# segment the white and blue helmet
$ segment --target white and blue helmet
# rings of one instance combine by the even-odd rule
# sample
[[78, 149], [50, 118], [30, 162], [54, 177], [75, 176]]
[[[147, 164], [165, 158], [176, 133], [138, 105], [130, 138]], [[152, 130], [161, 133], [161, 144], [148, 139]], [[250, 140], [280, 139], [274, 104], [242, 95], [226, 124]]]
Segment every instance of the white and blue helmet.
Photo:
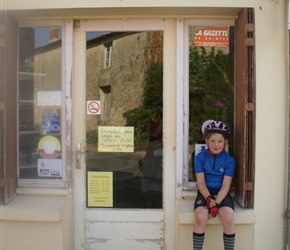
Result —
[[215, 132], [221, 133], [224, 134], [228, 139], [230, 136], [230, 130], [226, 124], [224, 122], [220, 121], [208, 120], [209, 121], [205, 121], [203, 125], [204, 125], [204, 129], [202, 129], [202, 134], [203, 132], [204, 136], [207, 136], [208, 133]]

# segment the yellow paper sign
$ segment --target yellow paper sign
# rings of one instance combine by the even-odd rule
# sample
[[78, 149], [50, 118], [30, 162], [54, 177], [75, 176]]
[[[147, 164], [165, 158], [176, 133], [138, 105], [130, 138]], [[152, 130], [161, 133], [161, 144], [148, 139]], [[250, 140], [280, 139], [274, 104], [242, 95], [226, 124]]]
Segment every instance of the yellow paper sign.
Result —
[[88, 207], [113, 207], [113, 185], [112, 172], [93, 172], [91, 171], [86, 174], [88, 174], [87, 183]]
[[134, 127], [113, 127], [99, 126], [98, 129], [98, 151], [101, 152], [134, 152]]

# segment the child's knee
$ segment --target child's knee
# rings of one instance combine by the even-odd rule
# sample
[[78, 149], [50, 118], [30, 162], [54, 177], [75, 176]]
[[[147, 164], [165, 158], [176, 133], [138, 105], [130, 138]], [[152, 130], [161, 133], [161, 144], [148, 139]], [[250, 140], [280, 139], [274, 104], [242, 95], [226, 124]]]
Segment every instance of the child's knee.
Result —
[[208, 215], [207, 211], [203, 211], [203, 212], [196, 213], [195, 216], [195, 223], [199, 225], [205, 225], [208, 219]]
[[224, 211], [220, 209], [219, 214], [220, 217], [224, 225], [233, 225], [234, 223], [234, 212], [231, 210], [226, 210], [228, 211], [224, 210]]

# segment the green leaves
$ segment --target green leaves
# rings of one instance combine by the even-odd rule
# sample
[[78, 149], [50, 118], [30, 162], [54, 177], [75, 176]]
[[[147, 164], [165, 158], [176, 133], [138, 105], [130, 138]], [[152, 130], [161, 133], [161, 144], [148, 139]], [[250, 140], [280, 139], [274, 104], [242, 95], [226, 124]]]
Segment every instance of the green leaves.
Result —
[[[210, 119], [221, 120], [225, 122], [231, 127], [231, 122], [233, 114], [233, 85], [229, 80], [229, 54], [221, 50], [217, 50], [213, 47], [209, 49], [204, 47], [190, 47], [189, 52], [189, 139], [189, 143], [195, 143], [203, 138], [200, 133], [200, 125], [206, 120]], [[135, 140], [140, 142], [147, 141], [149, 137], [148, 128], [148, 124], [152, 121], [156, 120], [155, 112], [157, 107], [163, 107], [163, 64], [159, 62], [150, 65], [146, 72], [143, 101], [142, 105], [138, 108], [125, 112], [124, 116], [127, 120], [127, 126], [135, 126]]]
[[208, 119], [221, 120], [225, 122], [229, 125], [232, 117], [230, 107], [233, 94], [233, 87], [229, 80], [229, 54], [225, 53], [221, 50], [216, 51], [214, 47], [209, 50], [202, 47], [190, 47], [189, 74], [189, 126], [190, 144], [203, 139], [200, 133], [200, 127], [203, 122]]
[[135, 140], [137, 143], [141, 143], [145, 141], [147, 142], [149, 138], [149, 131], [148, 126], [151, 121], [156, 121], [156, 111], [157, 107], [163, 107], [163, 64], [159, 62], [155, 63], [152, 63], [149, 67], [146, 72], [145, 81], [143, 102], [141, 107], [126, 111], [123, 116], [127, 119], [127, 126], [134, 126], [135, 134]]

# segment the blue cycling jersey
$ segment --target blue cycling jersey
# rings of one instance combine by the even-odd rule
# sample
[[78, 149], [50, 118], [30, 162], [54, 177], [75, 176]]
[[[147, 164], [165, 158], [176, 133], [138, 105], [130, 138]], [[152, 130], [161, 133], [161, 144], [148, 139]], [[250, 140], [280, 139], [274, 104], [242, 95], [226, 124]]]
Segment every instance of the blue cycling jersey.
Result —
[[195, 156], [195, 169], [196, 173], [204, 173], [206, 186], [209, 188], [221, 188], [224, 176], [229, 176], [233, 177], [235, 168], [235, 163], [234, 158], [225, 151], [224, 151], [217, 155], [212, 155], [210, 151], [208, 149], [203, 151], [202, 151]]

